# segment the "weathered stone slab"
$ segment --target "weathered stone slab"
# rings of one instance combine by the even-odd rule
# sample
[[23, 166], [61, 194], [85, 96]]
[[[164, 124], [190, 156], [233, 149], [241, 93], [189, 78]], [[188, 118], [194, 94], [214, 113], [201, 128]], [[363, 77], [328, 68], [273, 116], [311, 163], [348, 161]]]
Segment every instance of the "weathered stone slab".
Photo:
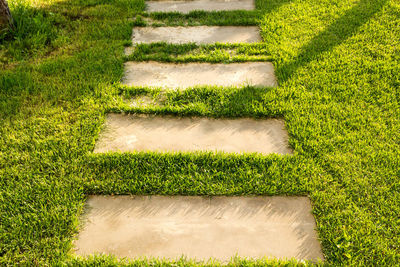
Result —
[[323, 256], [315, 229], [316, 225], [312, 215], [310, 202], [307, 197], [209, 197], [185, 196], [89, 196], [87, 203], [84, 226], [81, 230], [75, 243], [75, 253], [85, 256], [96, 253], [113, 254], [119, 257], [139, 258], [144, 257], [152, 257], [174, 259], [184, 256], [201, 260], [212, 258], [225, 261], [236, 255], [241, 257], [260, 258], [266, 257], [273, 258], [296, 258], [300, 260], [323, 260]]
[[255, 10], [255, 4], [254, 0], [199, 0], [179, 1], [161, 0], [159, 1], [147, 1], [147, 12], [178, 12], [187, 14], [192, 11], [198, 10], [207, 11], [218, 11], [241, 10]]
[[214, 119], [194, 117], [179, 117], [169, 116], [108, 114], [105, 128], [96, 144], [94, 152], [99, 153], [114, 151], [128, 152], [129, 151], [157, 151], [161, 152], [196, 151], [218, 151], [231, 153], [256, 152], [267, 154], [271, 153], [286, 154], [293, 153], [288, 145], [288, 135], [282, 120], [274, 119], [259, 120], [249, 119]]
[[132, 41], [134, 44], [143, 43], [165, 42], [174, 44], [191, 43], [201, 44], [226, 43], [249, 43], [260, 42], [261, 38], [258, 27], [250, 26], [196, 26], [192, 27], [137, 27], [133, 28]]
[[273, 87], [277, 85], [277, 80], [275, 76], [273, 64], [267, 62], [252, 62], [242, 63], [220, 64], [198, 63], [173, 64], [153, 62], [125, 62], [125, 74], [122, 83], [131, 86], [156, 87], [161, 87], [177, 89], [183, 89], [198, 86], [243, 86], [247, 85], [256, 86], [264, 86]]

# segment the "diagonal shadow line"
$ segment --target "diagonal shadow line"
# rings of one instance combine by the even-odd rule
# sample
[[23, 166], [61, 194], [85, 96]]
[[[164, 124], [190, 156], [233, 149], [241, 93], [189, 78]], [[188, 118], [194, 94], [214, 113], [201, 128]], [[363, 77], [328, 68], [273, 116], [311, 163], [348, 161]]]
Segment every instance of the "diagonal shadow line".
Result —
[[287, 81], [291, 78], [298, 68], [305, 65], [314, 60], [321, 54], [327, 51], [331, 51], [334, 47], [339, 45], [356, 33], [360, 27], [364, 24], [375, 14], [381, 10], [388, 0], [360, 0], [359, 4], [348, 10], [345, 14], [330, 25], [326, 29], [311, 40], [308, 44], [304, 46], [296, 59], [280, 66], [276, 69], [280, 77], [280, 83]]

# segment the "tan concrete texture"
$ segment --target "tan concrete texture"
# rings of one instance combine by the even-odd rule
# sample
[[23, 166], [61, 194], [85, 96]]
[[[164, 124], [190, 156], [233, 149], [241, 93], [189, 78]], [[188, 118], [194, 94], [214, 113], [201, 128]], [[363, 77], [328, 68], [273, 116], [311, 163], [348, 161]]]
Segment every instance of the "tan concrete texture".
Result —
[[84, 216], [84, 224], [74, 244], [76, 254], [85, 256], [97, 253], [112, 254], [118, 257], [140, 258], [145, 257], [176, 259], [183, 255], [189, 258], [200, 260], [216, 259], [227, 262], [233, 256], [256, 258], [295, 258], [301, 260], [323, 260], [323, 255], [317, 237], [315, 221], [311, 213], [311, 205], [308, 197], [282, 197], [278, 196], [270, 197], [263, 196], [257, 197], [222, 197], [176, 196], [89, 196]]
[[99, 138], [94, 149], [94, 153], [117, 152], [149, 151], [166, 152], [212, 151], [232, 153], [249, 153], [256, 152], [264, 154], [276, 153], [279, 154], [291, 154], [292, 152], [288, 144], [288, 135], [283, 121], [278, 119], [269, 119], [259, 120], [243, 118], [239, 119], [216, 119], [193, 117], [179, 117], [169, 116], [108, 114], [105, 127]]
[[255, 4], [254, 0], [198, 0], [180, 1], [162, 0], [160, 1], [147, 1], [147, 12], [178, 12], [186, 14], [192, 11], [198, 10], [207, 11], [218, 11], [241, 10], [255, 10]]
[[277, 80], [275, 76], [273, 65], [268, 62], [254, 62], [242, 63], [220, 64], [197, 63], [174, 64], [153, 62], [125, 62], [125, 74], [122, 81], [123, 85], [150, 87], [158, 87], [176, 89], [184, 89], [197, 86], [259, 86], [272, 87], [277, 86]]
[[261, 37], [259, 33], [259, 28], [254, 26], [195, 26], [193, 27], [137, 27], [133, 28], [132, 41], [134, 44], [143, 43], [165, 42], [175, 44], [190, 43], [203, 44], [224, 43], [252, 43], [261, 41]]
[[161, 103], [158, 102], [153, 99], [152, 97], [144, 95], [145, 96], [139, 96], [132, 99], [128, 99], [125, 101], [130, 107], [137, 108], [144, 108], [154, 106], [160, 106]]
[[127, 47], [125, 47], [124, 50], [124, 54], [127, 56], [131, 55], [134, 51], [135, 49], [135, 47], [129, 46]]

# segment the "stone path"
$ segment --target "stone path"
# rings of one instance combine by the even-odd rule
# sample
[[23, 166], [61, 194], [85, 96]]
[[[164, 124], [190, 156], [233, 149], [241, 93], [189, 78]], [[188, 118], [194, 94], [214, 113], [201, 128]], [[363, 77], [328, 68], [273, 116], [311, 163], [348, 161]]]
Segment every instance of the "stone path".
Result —
[[241, 63], [221, 64], [199, 63], [172, 64], [168, 63], [147, 62], [125, 62], [125, 73], [122, 84], [132, 86], [157, 87], [179, 89], [184, 89], [197, 86], [245, 86], [247, 85], [264, 87], [265, 86], [273, 87], [277, 85], [276, 78], [274, 72], [274, 68], [272, 64], [268, 62], [257, 62]]
[[[253, 258], [295, 258], [301, 260], [313, 260], [324, 259], [315, 229], [310, 200], [306, 197], [226, 197], [166, 196], [89, 196], [84, 217], [85, 223], [75, 242], [75, 252], [80, 255], [90, 255], [96, 253], [114, 254], [119, 257], [154, 257], [176, 259], [182, 256], [203, 260], [214, 258], [225, 261], [236, 255]], [[235, 119], [183, 118], [167, 116], [108, 114], [105, 128], [96, 144], [95, 153], [114, 151], [188, 151], [217, 151], [241, 153], [248, 152], [291, 154], [283, 120], [273, 119], [260, 120], [239, 118]], [[252, 85], [257, 86], [277, 86], [273, 64], [264, 62], [222, 64], [195, 63], [181, 64], [170, 64], [154, 62], [126, 62], [123, 83], [127, 85], [170, 88], [184, 88], [203, 85], [234, 86]], [[208, 44], [216, 42], [243, 43], [259, 42], [259, 34], [254, 27], [183, 27], [133, 28], [133, 44], [165, 41], [169, 43], [189, 43]], [[236, 9], [249, 10], [254, 9], [254, 0], [195, 0], [191, 1], [147, 1], [148, 11], [178, 11], [184, 13], [194, 10], [231, 10]]]
[[142, 257], [155, 257], [171, 259], [176, 259], [183, 255], [200, 260], [207, 260], [211, 257], [223, 261], [227, 261], [233, 256], [237, 255], [242, 257], [261, 258], [265, 257], [284, 258], [294, 257], [301, 260], [313, 260], [324, 259], [317, 238], [314, 219], [311, 213], [311, 205], [307, 197], [231, 197], [161, 196], [90, 196], [87, 205], [87, 212], [85, 216], [85, 226], [80, 233], [78, 239], [75, 243], [76, 253], [80, 255], [90, 255], [94, 253], [105, 253], [123, 257], [137, 258]]
[[219, 42], [222, 43], [249, 43], [260, 42], [261, 38], [258, 27], [250, 26], [196, 26], [192, 27], [136, 27], [133, 29], [132, 40], [133, 44], [145, 43], [147, 44], [157, 42], [165, 42], [175, 44], [189, 43], [204, 44], [211, 44]]
[[178, 12], [186, 14], [192, 11], [198, 10], [207, 11], [212, 11], [245, 10], [255, 10], [255, 5], [254, 0], [195, 0], [179, 1], [171, 0], [173, 1], [165, 0], [161, 0], [159, 1], [147, 1], [147, 11], [152, 12]]
[[119, 151], [123, 152], [132, 151], [156, 151], [163, 152], [196, 151], [219, 151], [231, 153], [256, 152], [267, 154], [271, 153], [288, 154], [292, 154], [288, 144], [288, 136], [282, 120], [273, 119], [265, 120], [243, 119], [219, 119], [197, 118], [184, 118], [169, 116], [135, 115], [109, 114], [107, 118], [106, 127], [96, 145], [94, 152], [99, 153], [114, 151]]

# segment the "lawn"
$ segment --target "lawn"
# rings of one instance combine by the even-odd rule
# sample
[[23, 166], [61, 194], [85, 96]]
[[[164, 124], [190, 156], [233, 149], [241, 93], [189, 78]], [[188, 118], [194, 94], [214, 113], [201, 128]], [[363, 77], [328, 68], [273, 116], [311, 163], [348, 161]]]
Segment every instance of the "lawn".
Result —
[[[120, 261], [111, 257], [99, 256], [87, 259], [77, 258], [71, 253], [72, 241], [80, 226], [80, 218], [87, 194], [230, 195], [308, 195], [313, 203], [313, 212], [327, 265], [394, 266], [400, 263], [400, 2], [396, 0], [256, 0], [256, 11], [195, 12], [185, 15], [174, 13], [146, 14], [144, 0], [8, 0], [16, 26], [0, 37], [0, 266], [24, 265], [35, 266], [58, 265], [85, 266], [98, 265], [166, 266], [203, 265], [184, 259], [174, 262], [152, 260]], [[294, 152], [292, 156], [249, 154], [241, 155], [218, 153], [125, 153], [91, 154], [108, 112], [167, 114], [182, 116], [284, 118]], [[119, 84], [123, 74], [123, 64], [126, 60], [177, 62], [217, 62], [270, 61], [274, 64], [279, 84], [277, 88], [226, 88], [212, 87], [194, 88], [183, 91], [167, 91], [154, 88], [132, 88]], [[244, 45], [169, 45], [164, 43], [141, 45], [129, 56], [124, 55], [124, 47], [129, 46], [132, 26], [160, 25], [259, 25], [263, 39], [262, 43]], [[234, 259], [231, 266], [298, 265], [308, 264], [293, 261]], [[132, 107], [127, 101], [142, 96], [153, 98], [159, 104], [149, 107]]]

